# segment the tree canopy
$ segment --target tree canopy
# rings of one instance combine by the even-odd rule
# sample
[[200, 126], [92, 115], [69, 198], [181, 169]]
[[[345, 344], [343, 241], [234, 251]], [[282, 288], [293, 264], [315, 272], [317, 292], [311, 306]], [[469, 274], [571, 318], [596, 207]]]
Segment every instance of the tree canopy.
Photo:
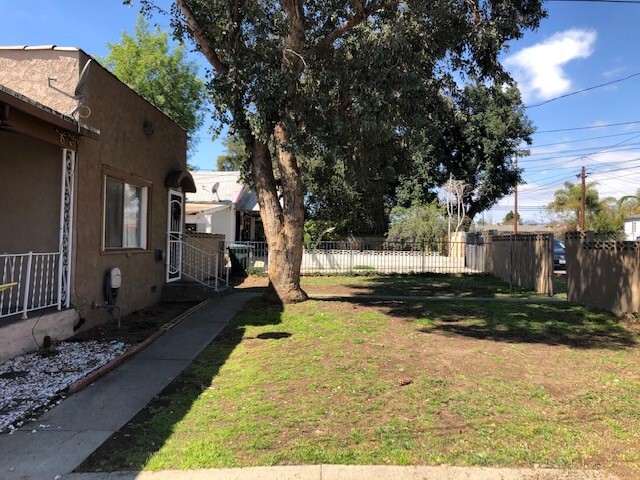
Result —
[[492, 207], [500, 199], [513, 192], [516, 183], [522, 183], [521, 171], [515, 167], [514, 157], [527, 155], [528, 151], [519, 149], [522, 142], [530, 144], [534, 128], [526, 116], [517, 87], [501, 85], [490, 87], [480, 84], [471, 84], [453, 98], [455, 106], [451, 111], [453, 116], [450, 120], [450, 127], [443, 129], [446, 140], [446, 156], [442, 158], [444, 170], [457, 179], [464, 180], [469, 187], [465, 199], [465, 207], [468, 226], [477, 214]]
[[[497, 59], [507, 42], [521, 37], [526, 29], [536, 28], [545, 14], [540, 0], [355, 0], [346, 2], [335, 0], [255, 0], [175, 0], [172, 24], [178, 36], [189, 35], [214, 68], [208, 86], [213, 98], [216, 117], [240, 135], [250, 155], [244, 170], [251, 172], [270, 249], [269, 276], [279, 300], [290, 302], [307, 299], [300, 287], [304, 215], [304, 192], [300, 158], [322, 153], [340, 153], [339, 158], [349, 166], [359, 163], [360, 178], [372, 178], [386, 167], [384, 151], [397, 145], [428, 145], [438, 124], [439, 110], [448, 108], [444, 99], [456, 99], [459, 78], [468, 78], [499, 87], [510, 80]], [[143, 0], [148, 7], [153, 1]]]
[[[513, 225], [515, 222], [516, 216], [513, 211], [509, 211], [505, 216], [502, 223], [506, 225]], [[522, 224], [522, 220], [520, 215], [518, 212], [517, 217], [517, 222], [520, 226]]]
[[121, 80], [147, 100], [151, 102], [176, 121], [188, 133], [188, 151], [192, 152], [198, 140], [193, 134], [203, 123], [207, 95], [204, 80], [198, 76], [198, 68], [195, 63], [186, 60], [184, 45], [180, 44], [171, 50], [168, 39], [168, 33], [157, 28], [151, 31], [148, 22], [140, 14], [132, 35], [123, 31], [119, 44], [106, 43], [110, 51], [103, 61], [104, 65]]

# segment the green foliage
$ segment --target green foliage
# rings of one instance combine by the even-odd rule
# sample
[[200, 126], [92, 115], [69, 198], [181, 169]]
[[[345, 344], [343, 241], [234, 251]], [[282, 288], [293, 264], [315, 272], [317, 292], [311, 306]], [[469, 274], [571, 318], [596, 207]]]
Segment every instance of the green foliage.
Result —
[[334, 241], [337, 239], [336, 226], [331, 224], [330, 222], [318, 220], [306, 220], [304, 227], [304, 243], [307, 248], [315, 249], [321, 241]]
[[500, 199], [513, 192], [516, 183], [522, 183], [521, 170], [517, 169], [512, 161], [516, 155], [520, 156], [527, 155], [528, 151], [518, 148], [521, 143], [530, 144], [534, 128], [526, 115], [517, 86], [501, 85], [488, 86], [478, 83], [466, 86], [459, 95], [454, 95], [452, 99], [454, 107], [444, 132], [447, 155], [441, 159], [447, 174], [464, 181], [470, 188], [465, 198], [465, 206], [468, 225], [477, 214], [492, 207]]
[[434, 246], [447, 235], [447, 220], [441, 206], [435, 201], [428, 204], [415, 204], [407, 208], [400, 206], [396, 206], [391, 212], [391, 223], [387, 238], [392, 241], [419, 243], [423, 248], [427, 246]]
[[116, 44], [107, 43], [110, 52], [103, 60], [104, 65], [121, 80], [147, 100], [151, 102], [176, 121], [188, 133], [188, 151], [192, 152], [198, 140], [193, 135], [198, 128], [202, 126], [207, 95], [204, 82], [198, 75], [198, 68], [196, 64], [185, 59], [185, 47], [181, 43], [171, 51], [169, 45], [167, 32], [161, 32], [157, 27], [151, 32], [148, 23], [140, 14], [137, 21], [133, 35], [122, 32], [120, 43]]
[[[579, 225], [581, 208], [582, 190], [581, 185], [570, 182], [565, 182], [563, 187], [554, 192], [554, 200], [548, 204], [547, 209], [550, 213], [555, 214], [564, 222], [565, 226], [571, 229], [576, 229]], [[585, 228], [591, 230], [595, 228], [595, 218], [602, 208], [595, 182], [590, 182], [586, 184], [585, 195]]]
[[217, 171], [245, 171], [250, 158], [245, 145], [241, 138], [235, 135], [228, 134], [224, 139], [223, 144], [227, 152], [217, 158]]
[[[515, 215], [513, 211], [509, 211], [505, 216], [503, 220], [503, 224], [507, 225], [512, 224], [514, 223]], [[517, 216], [518, 222], [520, 226], [522, 224], [522, 220], [520, 215], [519, 212]]]

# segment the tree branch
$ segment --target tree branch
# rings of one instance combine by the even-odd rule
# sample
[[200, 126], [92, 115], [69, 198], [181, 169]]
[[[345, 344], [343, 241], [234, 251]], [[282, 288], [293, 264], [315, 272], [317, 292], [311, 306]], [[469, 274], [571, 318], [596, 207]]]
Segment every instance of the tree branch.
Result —
[[187, 4], [186, 0], [176, 0], [177, 5], [184, 16], [187, 27], [189, 31], [200, 47], [203, 53], [212, 66], [220, 73], [226, 73], [229, 71], [229, 67], [221, 60], [214, 46], [198, 23], [190, 8]]
[[343, 36], [368, 19], [372, 15], [378, 11], [386, 8], [396, 6], [400, 0], [371, 0], [368, 4], [363, 0], [352, 16], [341, 24], [335, 29], [308, 50], [307, 54], [322, 54], [328, 51], [335, 41]]
[[300, 0], [282, 0], [281, 5], [290, 28], [290, 31], [285, 41], [285, 47], [283, 53], [283, 63], [282, 67], [283, 71], [290, 71], [298, 73], [302, 72], [305, 66], [303, 54], [306, 36], [306, 28], [303, 8]]

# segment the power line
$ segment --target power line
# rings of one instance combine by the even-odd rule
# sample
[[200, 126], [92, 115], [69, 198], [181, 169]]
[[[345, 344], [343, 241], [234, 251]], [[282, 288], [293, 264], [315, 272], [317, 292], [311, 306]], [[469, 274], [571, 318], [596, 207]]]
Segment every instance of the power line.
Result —
[[629, 125], [640, 123], [640, 119], [635, 121], [631, 121], [627, 122], [606, 124], [580, 127], [572, 127], [560, 129], [542, 130], [534, 132], [535, 134], [548, 133], [555, 133], [569, 131], [585, 130], [589, 129], [604, 128], [616, 126], [620, 126]]
[[570, 140], [564, 141], [544, 144], [534, 145], [527, 147], [533, 149], [538, 148], [549, 146], [562, 145], [570, 143], [576, 143], [593, 140], [607, 138], [629, 135], [636, 133], [640, 133], [638, 130], [634, 130], [625, 133], [613, 134], [601, 136], [582, 138], [584, 139]]
[[[587, 148], [559, 151], [558, 154], [546, 153], [533, 154], [528, 156], [523, 156], [522, 159], [529, 159], [528, 163], [535, 162], [540, 162], [548, 160], [552, 160], [562, 158], [576, 157], [579, 158], [590, 155], [594, 155], [602, 151], [602, 147], [591, 147]], [[606, 149], [610, 152], [619, 152], [633, 150], [637, 150], [637, 148], [623, 148], [612, 150], [609, 149], [614, 147], [612, 145]], [[617, 145], [619, 146], [630, 147], [640, 145], [640, 142], [625, 143]], [[543, 157], [541, 158], [533, 158], [535, 157]], [[624, 141], [626, 141], [633, 139], [632, 138]]]
[[561, 99], [581, 93], [582, 93], [606, 86], [628, 80], [635, 77], [640, 76], [640, 72], [637, 72], [626, 77], [590, 87], [558, 96], [539, 103], [527, 106], [524, 108], [533, 108], [541, 106], [557, 100]]

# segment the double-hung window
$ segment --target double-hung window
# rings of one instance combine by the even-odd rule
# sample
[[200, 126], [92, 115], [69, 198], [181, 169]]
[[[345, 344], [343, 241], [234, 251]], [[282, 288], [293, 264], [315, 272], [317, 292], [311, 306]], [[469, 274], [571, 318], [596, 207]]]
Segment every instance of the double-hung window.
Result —
[[147, 249], [147, 223], [148, 187], [131, 183], [115, 178], [105, 176], [104, 190], [105, 194], [104, 223], [104, 250], [123, 249]]

